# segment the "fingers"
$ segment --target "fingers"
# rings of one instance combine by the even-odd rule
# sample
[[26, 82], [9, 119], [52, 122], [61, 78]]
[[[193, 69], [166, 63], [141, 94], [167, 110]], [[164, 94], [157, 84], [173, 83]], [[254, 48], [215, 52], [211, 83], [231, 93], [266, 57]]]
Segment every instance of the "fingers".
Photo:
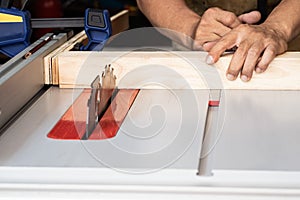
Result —
[[194, 42], [195, 49], [200, 49], [200, 45], [202, 47], [205, 43], [219, 40], [220, 38], [228, 33], [235, 27], [241, 24], [241, 23], [238, 18], [234, 13], [222, 10], [218, 8], [210, 8], [203, 14], [200, 22], [197, 28], [195, 35], [195, 44]]
[[[229, 66], [227, 70], [226, 75], [227, 79], [232, 81], [237, 79], [240, 73], [241, 81], [247, 82], [251, 80], [254, 71], [257, 65], [257, 63], [261, 55], [265, 48], [262, 42], [258, 41], [259, 42], [253, 42], [248, 40], [244, 40], [239, 44], [237, 38], [236, 34], [238, 33], [234, 33], [230, 35], [230, 37], [226, 36], [226, 38], [219, 41], [211, 50], [209, 54], [212, 58], [213, 62], [216, 62], [223, 53], [227, 49], [236, 44], [238, 47], [236, 51], [233, 55]], [[267, 67], [269, 63], [275, 57], [269, 56], [271, 53], [267, 53], [266, 57], [261, 61], [261, 66], [264, 71]]]
[[236, 39], [236, 33], [234, 32], [230, 32], [230, 33], [226, 35], [226, 36], [222, 38], [216, 43], [214, 45], [209, 52], [209, 54], [207, 60], [212, 62], [207, 62], [208, 64], [212, 64], [218, 61], [220, 57], [226, 50], [231, 48], [237, 45], [238, 45]]
[[212, 15], [215, 20], [219, 22], [223, 25], [227, 27], [234, 28], [241, 24], [240, 20], [238, 18], [234, 13], [220, 9], [221, 8], [211, 8], [206, 11], [206, 12], [208, 15]]
[[[249, 48], [249, 44], [246, 42], [242, 43], [239, 46], [233, 56], [229, 66], [227, 70], [227, 79], [231, 80], [235, 80], [238, 76], [243, 67], [245, 61], [247, 56], [247, 51]], [[241, 75], [242, 80], [246, 82], [247, 76], [243, 75]]]
[[231, 31], [231, 28], [227, 27], [220, 23], [216, 21], [212, 20], [206, 21], [208, 20], [203, 19], [198, 28], [196, 32], [195, 39], [195, 44], [202, 46], [204, 43], [209, 42], [215, 41], [219, 39], [226, 34]]
[[[275, 57], [275, 56], [284, 52], [287, 50], [287, 43], [284, 38], [282, 38], [268, 27], [266, 27], [263, 25], [250, 25], [242, 24], [223, 37], [214, 44], [209, 51], [209, 55], [207, 58], [207, 63], [212, 64], [216, 62], [224, 52], [226, 49], [230, 49], [234, 46], [238, 47], [236, 51], [233, 55], [229, 66], [226, 73], [227, 79], [234, 80], [240, 75], [241, 80], [246, 82], [251, 80], [254, 70], [258, 73], [264, 72]], [[208, 44], [208, 46], [213, 44]]]
[[215, 42], [207, 42], [203, 44], [203, 48], [205, 51], [209, 51], [214, 47], [217, 42], [218, 41], [213, 41]]
[[208, 43], [212, 43], [209, 41], [216, 41], [221, 37], [213, 33], [208, 36], [206, 37], [205, 38], [204, 33], [200, 38], [200, 39], [194, 41], [194, 45], [193, 43], [194, 47], [192, 47], [196, 50], [204, 49], [205, 51], [204, 46], [204, 44]]
[[[259, 42], [253, 44], [250, 42], [245, 40], [239, 44], [238, 45], [234, 39], [232, 39], [236, 36], [232, 36], [232, 38], [227, 40], [223, 40], [222, 43], [218, 42], [212, 49], [209, 53], [215, 63], [227, 48], [225, 47], [229, 47], [235, 44], [239, 46], [236, 51], [233, 55], [229, 66], [227, 70], [226, 75], [227, 79], [232, 81], [237, 79], [240, 73], [240, 77], [242, 81], [247, 82], [251, 80], [254, 71], [256, 67], [261, 54], [264, 50], [264, 46]], [[263, 65], [264, 66], [264, 70], [266, 69], [268, 65], [267, 66]]]
[[220, 28], [215, 29], [214, 32], [214, 33], [219, 36], [219, 38], [225, 35], [231, 31], [232, 29], [228, 27], [223, 25], [222, 23], [218, 22], [217, 22], [215, 26]]
[[220, 36], [219, 35], [215, 33], [206, 32], [205, 33], [205, 28], [203, 28], [204, 30], [199, 30], [196, 35], [196, 39], [197, 38], [194, 42], [195, 47], [196, 46], [200, 46], [202, 47], [204, 43], [218, 40], [220, 39]]
[[257, 65], [257, 63], [260, 57], [262, 52], [263, 52], [265, 47], [263, 45], [261, 42], [255, 42], [249, 49], [245, 49], [246, 52], [244, 53], [247, 53], [244, 64], [241, 67], [241, 80], [245, 82], [251, 80], [253, 73]]
[[242, 22], [250, 24], [256, 23], [260, 20], [261, 16], [258, 11], [253, 11], [249, 13], [244, 14], [237, 17], [234, 13], [217, 8], [210, 8], [204, 13], [198, 26], [196, 32], [195, 36], [194, 49], [203, 49], [207, 51], [211, 50], [213, 46], [211, 42], [216, 42], [222, 37], [229, 33], [232, 29], [238, 27]]
[[253, 12], [246, 13], [239, 16], [238, 19], [242, 22], [248, 24], [254, 24], [260, 21], [261, 17], [261, 16], [260, 12], [256, 11], [251, 11]]
[[274, 46], [270, 45], [271, 46], [268, 46], [265, 50], [263, 55], [261, 59], [257, 65], [256, 70], [257, 73], [261, 73], [265, 71], [266, 71], [267, 68], [273, 59], [275, 58], [276, 54], [276, 48]]

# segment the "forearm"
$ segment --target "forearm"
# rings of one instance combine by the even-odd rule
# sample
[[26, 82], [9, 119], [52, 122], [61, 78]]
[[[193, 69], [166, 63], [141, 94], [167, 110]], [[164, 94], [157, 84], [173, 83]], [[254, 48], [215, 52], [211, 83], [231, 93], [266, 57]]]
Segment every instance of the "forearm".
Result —
[[195, 32], [199, 22], [200, 22], [201, 17], [188, 8], [183, 0], [137, 0], [138, 5], [140, 9], [145, 15], [149, 19], [153, 26], [165, 28], [173, 30], [184, 34], [190, 37], [194, 38]]
[[299, 15], [300, 7], [300, 1], [298, 0], [282, 0], [280, 4], [276, 7], [263, 24], [272, 29], [282, 36], [285, 41], [288, 42], [295, 38], [300, 32], [300, 13]]

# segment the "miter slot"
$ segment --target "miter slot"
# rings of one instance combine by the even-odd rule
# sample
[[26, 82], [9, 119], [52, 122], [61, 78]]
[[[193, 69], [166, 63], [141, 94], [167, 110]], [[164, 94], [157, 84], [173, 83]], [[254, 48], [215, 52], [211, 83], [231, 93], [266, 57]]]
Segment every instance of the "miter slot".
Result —
[[221, 90], [213, 89], [214, 90], [210, 90], [209, 100], [204, 133], [203, 137], [202, 146], [199, 162], [197, 175], [202, 176], [212, 176], [213, 154], [213, 153], [216, 143], [218, 136], [218, 125], [219, 107], [221, 96]]

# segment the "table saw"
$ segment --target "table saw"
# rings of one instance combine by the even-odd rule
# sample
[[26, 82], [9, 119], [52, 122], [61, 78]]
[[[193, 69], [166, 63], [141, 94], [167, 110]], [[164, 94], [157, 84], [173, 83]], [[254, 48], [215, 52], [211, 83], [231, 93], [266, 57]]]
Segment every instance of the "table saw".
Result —
[[[55, 199], [94, 199], [98, 198], [109, 199], [164, 199], [169, 197], [175, 199], [190, 198], [190, 199], [300, 199], [300, 162], [298, 158], [300, 151], [300, 108], [298, 104], [300, 97], [300, 73], [299, 68], [300, 54], [296, 52], [289, 52], [275, 59], [266, 73], [254, 76], [252, 82], [244, 83], [239, 80], [230, 82], [225, 79], [225, 71], [231, 55], [225, 56], [213, 67], [205, 64], [206, 52], [199, 52], [163, 50], [145, 51], [141, 49], [137, 51], [128, 50], [93, 52], [72, 52], [66, 47], [67, 39], [66, 34], [59, 34], [28, 58], [24, 60], [23, 55], [50, 35], [45, 36], [0, 67], [0, 123], [1, 127], [0, 148], [0, 196], [6, 199], [30, 199], [34, 198]], [[92, 96], [92, 84], [109, 63], [113, 69], [118, 93], [111, 101], [105, 112], [110, 108], [117, 129], [111, 137], [77, 138], [59, 136], [68, 134], [68, 130], [60, 129], [53, 138], [49, 135], [62, 120], [73, 122], [76, 131], [85, 133], [85, 127], [81, 130], [82, 123], [89, 125], [89, 100]], [[134, 96], [117, 97], [133, 90], [139, 90]], [[71, 116], [66, 115], [71, 108]], [[109, 120], [107, 127], [113, 126]], [[119, 109], [126, 111], [118, 114]], [[96, 126], [102, 128], [99, 122]]]

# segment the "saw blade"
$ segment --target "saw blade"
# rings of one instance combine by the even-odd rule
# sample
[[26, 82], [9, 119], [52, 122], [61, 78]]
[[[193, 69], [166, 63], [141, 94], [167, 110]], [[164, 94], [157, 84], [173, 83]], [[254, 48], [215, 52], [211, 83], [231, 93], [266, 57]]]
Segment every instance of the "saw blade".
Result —
[[114, 68], [111, 67], [111, 65], [106, 65], [105, 68], [104, 72], [103, 72], [101, 77], [102, 83], [100, 87], [100, 97], [98, 105], [98, 110], [97, 112], [99, 120], [100, 120], [101, 116], [102, 116], [112, 100], [118, 91], [116, 84], [116, 77], [114, 74]]
[[82, 138], [84, 140], [88, 139], [93, 132], [97, 124], [108, 108], [111, 102], [116, 95], [118, 91], [116, 85], [116, 76], [113, 74], [114, 70], [111, 66], [112, 65], [106, 65], [101, 77], [101, 81], [102, 83], [101, 85], [99, 76], [96, 77], [92, 83], [91, 86], [92, 89], [90, 97], [88, 101], [88, 106], [86, 126], [86, 132]]
[[98, 121], [98, 116], [96, 112], [98, 105], [98, 93], [100, 86], [100, 78], [98, 75], [94, 80], [91, 85], [91, 92], [90, 97], [87, 104], [87, 113], [86, 128], [86, 132], [83, 137], [82, 139], [88, 139], [89, 137], [92, 133], [96, 126], [96, 124]]

